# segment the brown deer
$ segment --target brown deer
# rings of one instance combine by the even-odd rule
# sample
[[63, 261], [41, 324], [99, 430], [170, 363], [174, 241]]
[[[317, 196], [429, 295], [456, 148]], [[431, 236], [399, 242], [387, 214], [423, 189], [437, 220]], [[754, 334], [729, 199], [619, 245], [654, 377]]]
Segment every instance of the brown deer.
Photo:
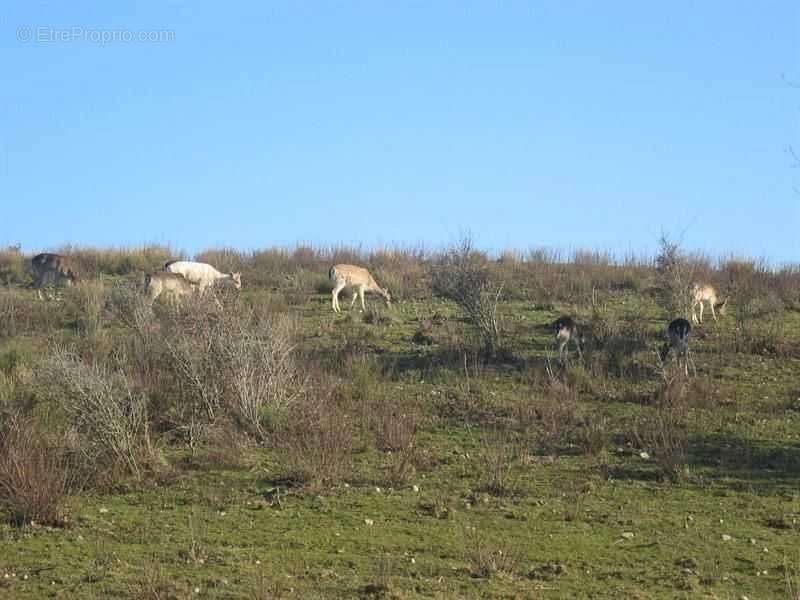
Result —
[[[692, 290], [692, 319], [694, 323], [701, 324], [703, 319], [704, 302], [709, 304], [712, 316], [716, 322], [717, 318], [715, 311], [715, 306], [720, 308], [720, 314], [724, 315], [728, 300], [727, 297], [724, 302], [720, 303], [716, 292], [715, 288], [710, 285], [704, 284], [694, 284]], [[699, 319], [694, 310], [699, 303]]]
[[329, 278], [333, 282], [332, 299], [332, 307], [335, 312], [341, 312], [338, 300], [339, 294], [343, 288], [348, 287], [353, 289], [351, 309], [356, 300], [360, 296], [362, 311], [365, 310], [364, 292], [373, 292], [384, 298], [387, 306], [391, 306], [391, 297], [388, 290], [380, 287], [375, 281], [367, 269], [353, 265], [343, 264], [338, 264], [331, 267], [329, 271]]
[[163, 293], [167, 292], [174, 300], [178, 300], [183, 296], [194, 293], [198, 288], [190, 282], [181, 274], [162, 271], [156, 271], [145, 275], [145, 292], [151, 304]]
[[42, 293], [42, 288], [46, 285], [51, 284], [55, 285], [63, 281], [66, 286], [70, 286], [80, 279], [79, 269], [74, 259], [62, 255], [51, 253], [42, 253], [33, 257], [31, 261], [31, 267], [34, 278], [33, 287], [36, 288], [40, 300], [44, 300]]

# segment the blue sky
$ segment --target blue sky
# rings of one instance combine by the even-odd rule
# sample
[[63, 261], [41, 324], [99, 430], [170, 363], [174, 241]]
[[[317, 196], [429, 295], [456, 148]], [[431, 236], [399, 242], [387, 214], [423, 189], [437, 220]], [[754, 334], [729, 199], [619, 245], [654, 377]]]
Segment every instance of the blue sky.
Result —
[[[790, 87], [781, 76], [800, 84], [800, 2], [687, 2], [243, 2], [99, 2], [11, 1], [0, 7], [0, 243], [22, 243], [24, 250], [50, 249], [65, 244], [116, 246], [164, 242], [189, 252], [220, 245], [249, 249], [298, 243], [443, 246], [467, 231], [486, 249], [543, 247], [653, 253], [661, 230], [682, 238], [684, 246], [712, 254], [763, 257], [777, 263], [800, 261], [800, 168], [793, 168], [788, 146], [800, 147], [800, 87]], [[161, 42], [138, 41], [152, 32], [168, 32]]]

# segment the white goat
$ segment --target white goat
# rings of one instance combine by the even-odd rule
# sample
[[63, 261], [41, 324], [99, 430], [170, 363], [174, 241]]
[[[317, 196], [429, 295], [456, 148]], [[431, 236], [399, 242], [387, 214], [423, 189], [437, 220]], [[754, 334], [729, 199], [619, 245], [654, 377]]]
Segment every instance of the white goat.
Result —
[[346, 264], [336, 264], [329, 269], [329, 278], [333, 282], [332, 299], [332, 307], [335, 312], [341, 312], [338, 300], [339, 294], [343, 288], [348, 287], [353, 289], [351, 309], [356, 300], [360, 296], [362, 311], [365, 310], [364, 292], [373, 292], [384, 298], [387, 306], [391, 306], [391, 297], [388, 290], [380, 287], [365, 268]]
[[56, 284], [62, 281], [69, 287], [79, 279], [79, 270], [75, 261], [71, 258], [57, 254], [49, 253], [42, 253], [33, 257], [31, 261], [31, 267], [34, 277], [33, 287], [36, 288], [39, 298], [43, 301], [42, 288], [49, 283]]
[[176, 273], [158, 271], [145, 275], [145, 291], [151, 304], [163, 293], [168, 292], [176, 300], [183, 296], [191, 294], [196, 291], [197, 287], [189, 282], [183, 275]]
[[[715, 311], [715, 306], [721, 306], [720, 312], [724, 315], [728, 299], [721, 303], [718, 301], [718, 297], [715, 289], [711, 285], [699, 284], [694, 284], [692, 290], [692, 319], [694, 323], [702, 323], [703, 318], [704, 302], [709, 304], [713, 318], [716, 322], [717, 318]], [[699, 319], [694, 310], [699, 303]]]
[[226, 273], [222, 273], [210, 265], [206, 263], [187, 261], [171, 261], [165, 264], [164, 269], [167, 272], [180, 274], [184, 276], [189, 283], [196, 285], [201, 293], [210, 287], [220, 282], [231, 281], [233, 286], [237, 289], [241, 289], [241, 274], [237, 272]]

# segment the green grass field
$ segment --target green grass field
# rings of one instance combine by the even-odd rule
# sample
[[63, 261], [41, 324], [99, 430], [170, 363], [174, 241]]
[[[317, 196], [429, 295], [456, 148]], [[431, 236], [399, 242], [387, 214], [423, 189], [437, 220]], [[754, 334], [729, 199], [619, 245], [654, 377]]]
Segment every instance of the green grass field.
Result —
[[[190, 446], [178, 404], [192, 391], [160, 387], [158, 367], [130, 366], [132, 379], [148, 398], [150, 461], [137, 478], [112, 461], [102, 479], [77, 487], [66, 499], [65, 522], [55, 525], [0, 523], [0, 598], [348, 598], [355, 597], [732, 598], [800, 598], [800, 312], [786, 308], [767, 311], [741, 323], [735, 311], [694, 328], [691, 345], [696, 375], [683, 379], [668, 364], [662, 373], [655, 350], [663, 341], [667, 316], [648, 292], [630, 289], [604, 291], [594, 307], [584, 302], [500, 301], [501, 352], [491, 359], [481, 355], [471, 327], [454, 304], [434, 297], [400, 299], [390, 310], [372, 298], [367, 312], [332, 313], [329, 294], [246, 286], [234, 306], [290, 317], [300, 373], [325, 383], [325, 400], [309, 420], [292, 427], [292, 403], [283, 417], [272, 415], [261, 437], [208, 424]], [[57, 345], [73, 348], [84, 360], [134, 366], [131, 326], [110, 300], [120, 279], [109, 278], [89, 293], [65, 289], [63, 301], [37, 302], [31, 289], [0, 288], [0, 406], [5, 414], [29, 411], [48, 431], [58, 429], [57, 410], [48, 406], [38, 380], [37, 363]], [[573, 353], [564, 369], [557, 363], [549, 324], [562, 314], [572, 314], [595, 331], [581, 363]], [[181, 309], [157, 305], [153, 322], [169, 319]], [[322, 442], [302, 436], [302, 423], [312, 423]], [[163, 324], [151, 342], [156, 348], [167, 330]]]

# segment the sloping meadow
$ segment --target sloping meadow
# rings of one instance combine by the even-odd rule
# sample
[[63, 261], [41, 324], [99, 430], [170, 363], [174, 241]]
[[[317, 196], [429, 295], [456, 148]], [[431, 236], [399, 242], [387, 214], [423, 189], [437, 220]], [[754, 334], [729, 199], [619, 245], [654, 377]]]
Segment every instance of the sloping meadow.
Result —
[[[249, 252], [218, 248], [194, 257], [242, 275], [243, 289], [150, 304], [143, 295], [143, 276], [181, 254], [166, 247], [127, 249], [64, 248], [85, 266], [83, 280], [40, 301], [30, 288], [29, 257], [13, 247], [0, 253], [0, 594], [12, 597], [356, 597], [532, 597], [551, 593], [561, 597], [800, 597], [800, 312], [800, 272], [795, 268], [774, 269], [755, 261], [712, 261], [665, 245], [656, 259], [616, 258], [599, 253], [509, 252], [495, 257], [463, 243], [445, 251], [406, 248], [372, 251], [355, 248], [278, 248]], [[727, 302], [725, 313], [692, 325], [690, 376], [661, 356], [667, 323], [690, 306], [684, 295], [691, 281], [710, 283]], [[332, 312], [328, 267], [341, 262], [363, 265], [393, 294], [391, 309], [372, 297], [366, 311]], [[572, 315], [581, 331], [582, 358], [573, 349], [560, 362], [551, 325], [561, 315]]]

